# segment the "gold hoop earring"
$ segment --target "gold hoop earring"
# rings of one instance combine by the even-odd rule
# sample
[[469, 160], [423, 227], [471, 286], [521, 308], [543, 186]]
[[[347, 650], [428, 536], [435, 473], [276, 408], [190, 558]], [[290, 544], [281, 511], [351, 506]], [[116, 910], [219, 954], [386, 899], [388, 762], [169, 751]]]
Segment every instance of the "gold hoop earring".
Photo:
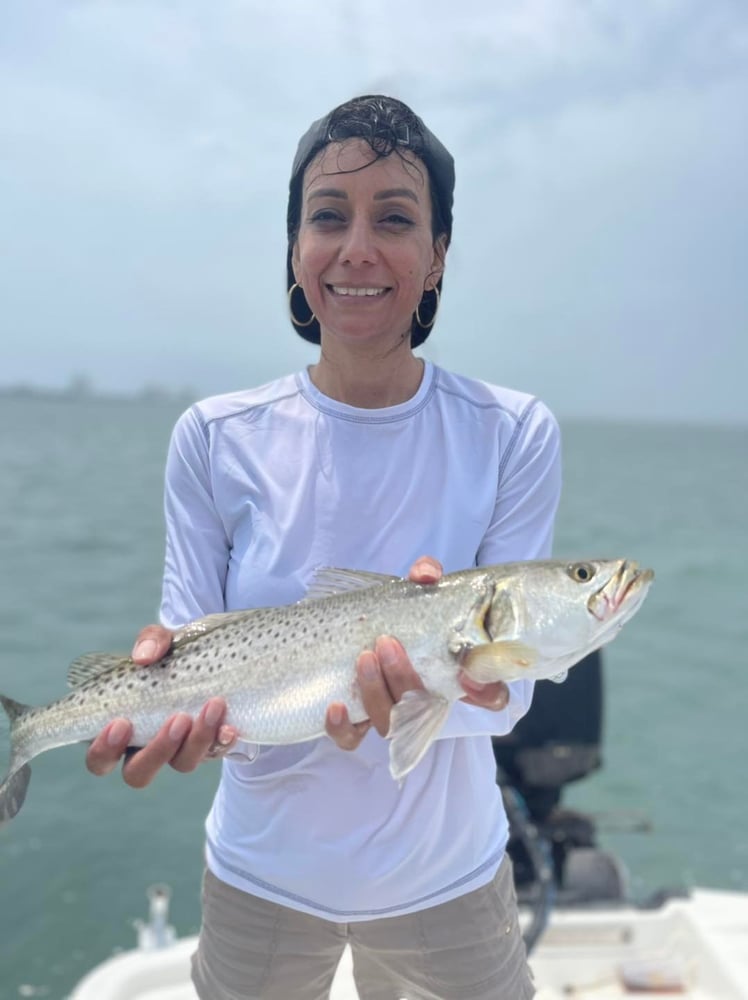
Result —
[[430, 322], [426, 323], [421, 320], [419, 312], [420, 305], [423, 300], [423, 295], [421, 301], [416, 308], [415, 313], [415, 317], [418, 324], [424, 329], [430, 329], [434, 324], [438, 311], [440, 300], [440, 295], [438, 287], [436, 285], [430, 290], [434, 292], [436, 300], [433, 315]]
[[311, 324], [315, 322], [316, 318], [313, 312], [308, 320], [303, 322], [298, 320], [294, 313], [292, 298], [294, 290], [298, 288], [303, 291], [302, 286], [295, 282], [288, 290], [288, 302], [290, 315], [292, 320], [295, 325], [302, 328], [310, 326]]

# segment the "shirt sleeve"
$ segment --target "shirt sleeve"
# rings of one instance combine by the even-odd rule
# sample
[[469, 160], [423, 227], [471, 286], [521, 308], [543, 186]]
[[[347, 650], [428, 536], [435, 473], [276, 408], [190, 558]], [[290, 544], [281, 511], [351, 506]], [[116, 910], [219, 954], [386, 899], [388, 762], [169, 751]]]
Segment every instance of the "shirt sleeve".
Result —
[[172, 434], [166, 464], [164, 504], [166, 528], [166, 544], [160, 620], [167, 627], [173, 629], [207, 614], [223, 611], [225, 603], [224, 593], [230, 550], [230, 543], [215, 504], [210, 463], [208, 431], [197, 409], [193, 407], [179, 419]]
[[[478, 552], [477, 565], [548, 558], [552, 550], [554, 522], [561, 491], [561, 451], [559, 427], [552, 413], [539, 400], [532, 400], [523, 412], [500, 464], [494, 515]], [[496, 712], [459, 702], [453, 705], [439, 738], [449, 738], [472, 735], [506, 735], [530, 708], [534, 685], [533, 681], [516, 681], [509, 683], [510, 701], [504, 711]]]

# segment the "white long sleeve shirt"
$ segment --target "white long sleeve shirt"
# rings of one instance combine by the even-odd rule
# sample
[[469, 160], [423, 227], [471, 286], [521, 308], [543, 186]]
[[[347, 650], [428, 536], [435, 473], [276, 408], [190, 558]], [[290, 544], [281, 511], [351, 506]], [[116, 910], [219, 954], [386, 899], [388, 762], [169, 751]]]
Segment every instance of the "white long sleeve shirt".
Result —
[[[474, 565], [548, 557], [560, 488], [560, 449], [557, 423], [543, 403], [524, 394], [457, 376], [427, 363], [420, 388], [408, 402], [382, 409], [358, 409], [323, 396], [303, 372], [252, 390], [211, 398], [193, 406], [176, 423], [167, 463], [165, 504], [167, 537], [161, 618], [170, 628], [215, 611], [290, 603], [301, 598], [318, 567], [335, 566], [405, 575], [418, 555], [438, 557], [447, 572]], [[216, 876], [239, 889], [338, 922], [405, 913], [443, 902], [489, 882], [502, 858], [508, 833], [489, 736], [507, 733], [530, 706], [532, 683], [516, 682], [507, 709], [495, 713], [457, 702], [438, 740], [400, 786], [388, 774], [388, 743], [371, 730], [355, 752], [343, 752], [326, 737], [291, 746], [250, 748], [251, 762], [227, 760], [207, 824], [207, 863]]]

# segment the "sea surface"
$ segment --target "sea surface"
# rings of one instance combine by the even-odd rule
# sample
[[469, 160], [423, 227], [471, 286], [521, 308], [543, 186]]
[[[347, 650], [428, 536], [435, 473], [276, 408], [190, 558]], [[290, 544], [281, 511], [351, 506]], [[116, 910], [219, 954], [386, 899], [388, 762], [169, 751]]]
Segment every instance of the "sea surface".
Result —
[[[707, 886], [748, 891], [748, 530], [748, 428], [563, 423], [566, 480], [555, 551], [561, 557], [627, 555], [655, 568], [657, 577], [644, 608], [605, 654], [606, 713], [603, 769], [568, 790], [565, 802], [600, 816], [602, 842], [624, 858], [635, 895], [643, 897], [663, 886]], [[28, 704], [46, 703], [64, 693], [67, 664], [84, 650], [129, 650], [137, 629], [157, 616], [163, 543], [161, 501], [163, 466], [168, 435], [182, 404], [155, 400], [0, 398], [0, 691]], [[148, 790], [132, 791], [116, 775], [96, 780], [85, 771], [81, 746], [53, 751], [36, 760], [28, 801], [15, 821], [0, 832], [0, 1000], [39, 996], [61, 1000], [91, 965], [136, 942], [132, 921], [146, 912], [145, 889], [153, 882], [168, 882], [173, 889], [172, 919], [181, 935], [198, 928], [203, 821], [219, 771], [209, 763], [190, 776], [164, 772]], [[0, 719], [0, 771], [4, 770], [8, 726]]]

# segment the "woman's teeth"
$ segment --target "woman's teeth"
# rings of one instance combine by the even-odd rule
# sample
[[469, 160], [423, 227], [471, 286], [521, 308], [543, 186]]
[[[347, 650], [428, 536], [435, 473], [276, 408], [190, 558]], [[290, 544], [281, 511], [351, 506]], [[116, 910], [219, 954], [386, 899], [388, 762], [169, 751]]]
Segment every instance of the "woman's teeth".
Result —
[[383, 294], [387, 288], [352, 287], [329, 285], [330, 288], [334, 294], [344, 296], [367, 297], [374, 297]]

